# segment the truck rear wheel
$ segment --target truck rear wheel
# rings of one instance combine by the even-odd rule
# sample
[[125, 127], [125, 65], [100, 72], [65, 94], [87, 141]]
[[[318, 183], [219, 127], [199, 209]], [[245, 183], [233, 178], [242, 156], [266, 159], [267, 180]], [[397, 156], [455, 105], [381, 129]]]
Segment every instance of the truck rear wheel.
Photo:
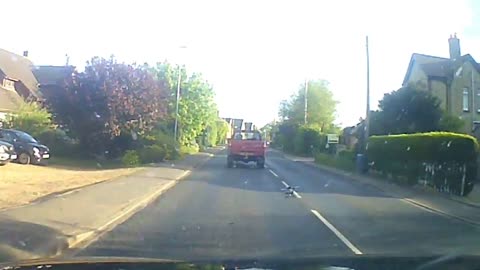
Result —
[[256, 163], [257, 168], [262, 169], [266, 168], [265, 167], [265, 162], [262, 158], [260, 161], [259, 159]]
[[232, 168], [234, 164], [233, 160], [229, 155], [227, 158], [227, 168]]

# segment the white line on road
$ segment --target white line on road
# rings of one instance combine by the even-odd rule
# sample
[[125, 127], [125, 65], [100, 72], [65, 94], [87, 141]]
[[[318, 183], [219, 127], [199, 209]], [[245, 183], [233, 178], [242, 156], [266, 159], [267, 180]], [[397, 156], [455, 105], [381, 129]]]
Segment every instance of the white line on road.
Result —
[[356, 247], [340, 232], [326, 219], [317, 211], [312, 209], [311, 212], [319, 219], [336, 235], [351, 251], [357, 255], [359, 255], [364, 254]]
[[278, 178], [279, 177], [275, 172], [270, 169], [269, 168], [269, 172], [273, 175]]
[[[295, 191], [293, 191], [293, 195], [297, 198], [301, 199], [302, 197]], [[288, 188], [289, 186], [285, 181], [281, 181], [284, 186]]]

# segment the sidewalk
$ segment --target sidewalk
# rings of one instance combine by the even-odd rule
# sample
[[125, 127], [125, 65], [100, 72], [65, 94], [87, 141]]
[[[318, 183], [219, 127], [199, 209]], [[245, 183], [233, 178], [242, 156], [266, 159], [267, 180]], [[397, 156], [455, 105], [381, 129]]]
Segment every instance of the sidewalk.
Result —
[[[213, 153], [200, 153], [186, 157], [180, 161], [172, 163], [163, 163], [127, 176], [54, 195], [21, 207], [0, 211], [0, 262], [50, 257], [58, 255], [67, 248], [74, 248], [112, 228], [146, 206], [164, 192], [175, 185], [178, 181], [190, 173], [192, 169], [202, 165], [211, 157]], [[209, 152], [217, 152], [221, 149], [210, 149]]]
[[357, 174], [315, 163], [313, 158], [297, 157], [289, 154], [281, 153], [287, 158], [293, 161], [301, 162], [310, 166], [336, 174], [352, 180], [358, 181], [368, 185], [372, 186], [393, 197], [401, 198], [405, 201], [418, 207], [457, 219], [475, 225], [480, 225], [480, 201], [476, 202], [475, 198], [480, 198], [480, 190], [474, 190], [466, 198], [440, 193], [432, 190], [428, 190], [421, 188], [415, 188], [403, 186], [364, 175]]

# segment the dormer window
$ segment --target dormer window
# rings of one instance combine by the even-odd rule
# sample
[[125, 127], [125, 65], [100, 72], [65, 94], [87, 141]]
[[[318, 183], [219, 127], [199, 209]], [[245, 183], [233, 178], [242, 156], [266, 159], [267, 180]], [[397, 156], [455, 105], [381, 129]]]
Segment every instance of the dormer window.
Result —
[[15, 90], [14, 83], [15, 85], [15, 82], [6, 78], [4, 78], [2, 83], [2, 87], [9, 90]]

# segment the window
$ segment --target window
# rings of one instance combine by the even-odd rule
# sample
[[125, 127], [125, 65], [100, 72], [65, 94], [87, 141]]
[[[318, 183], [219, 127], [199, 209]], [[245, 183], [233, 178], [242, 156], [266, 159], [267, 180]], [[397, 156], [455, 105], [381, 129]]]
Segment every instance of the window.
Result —
[[477, 108], [477, 112], [480, 113], [480, 88], [477, 88], [476, 100], [475, 100], [476, 102], [475, 103]]
[[14, 142], [14, 138], [13, 134], [9, 133], [11, 132], [4, 131], [0, 131], [0, 138], [3, 138], [1, 139], [7, 142], [13, 143]]
[[463, 111], [469, 111], [469, 92], [468, 88], [463, 88]]
[[8, 79], [3, 79], [3, 83], [2, 84], [5, 89], [11, 90], [15, 90], [14, 85], [14, 81], [12, 81]]

